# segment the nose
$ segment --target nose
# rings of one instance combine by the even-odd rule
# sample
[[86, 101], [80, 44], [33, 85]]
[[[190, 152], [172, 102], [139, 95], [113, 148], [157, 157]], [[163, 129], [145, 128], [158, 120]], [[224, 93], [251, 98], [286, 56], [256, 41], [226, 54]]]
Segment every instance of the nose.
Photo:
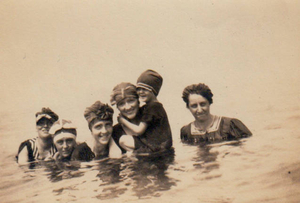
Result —
[[100, 132], [102, 133], [100, 134], [106, 134], [107, 132], [107, 131], [106, 127], [103, 127]]
[[127, 110], [131, 108], [130, 104], [127, 102], [125, 104], [125, 109]]
[[67, 143], [64, 141], [62, 146], [63, 148], [67, 148]]
[[198, 105], [197, 109], [198, 110], [196, 111], [201, 113], [203, 110], [201, 106], [199, 105]]
[[48, 127], [48, 123], [46, 122], [42, 124], [42, 127]]
[[143, 89], [142, 88], [138, 88], [137, 91], [138, 95], [139, 94], [143, 92]]

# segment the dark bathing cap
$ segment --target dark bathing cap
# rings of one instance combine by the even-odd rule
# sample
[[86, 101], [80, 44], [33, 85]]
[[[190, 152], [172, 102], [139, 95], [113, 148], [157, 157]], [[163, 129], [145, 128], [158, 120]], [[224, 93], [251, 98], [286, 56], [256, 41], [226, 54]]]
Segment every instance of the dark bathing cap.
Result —
[[109, 121], [113, 122], [113, 115], [114, 111], [108, 104], [104, 104], [99, 101], [97, 101], [91, 106], [86, 108], [85, 113], [84, 111], [84, 116], [88, 123], [90, 130], [92, 125], [93, 124], [97, 121], [102, 121], [100, 120]]
[[114, 88], [111, 95], [111, 100], [110, 100], [112, 105], [118, 104], [121, 101], [126, 98], [138, 98], [137, 92], [136, 90], [136, 86], [132, 84], [127, 82], [123, 82], [114, 87]]
[[143, 88], [153, 92], [156, 96], [158, 95], [163, 82], [163, 79], [160, 74], [159, 75], [156, 71], [152, 70], [149, 69], [142, 73], [138, 79], [137, 80], [137, 88]]

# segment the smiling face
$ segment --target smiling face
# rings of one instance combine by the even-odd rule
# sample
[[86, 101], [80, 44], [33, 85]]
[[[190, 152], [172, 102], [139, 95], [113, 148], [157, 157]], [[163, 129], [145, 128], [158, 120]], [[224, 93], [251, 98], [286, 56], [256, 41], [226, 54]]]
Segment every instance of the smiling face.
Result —
[[38, 134], [38, 136], [41, 138], [46, 138], [50, 137], [49, 131], [50, 127], [54, 124], [48, 119], [46, 118], [42, 118], [36, 123], [36, 127]]
[[140, 101], [143, 102], [148, 103], [156, 98], [153, 92], [143, 88], [139, 87], [138, 89], [137, 87], [137, 93], [139, 96]]
[[124, 99], [117, 104], [117, 107], [121, 114], [123, 116], [130, 120], [135, 118], [139, 110], [139, 102], [137, 98], [133, 97], [128, 97]]
[[108, 144], [109, 141], [112, 134], [113, 129], [112, 124], [112, 122], [110, 121], [100, 120], [102, 121], [96, 121], [91, 128], [91, 133], [96, 142], [98, 142], [102, 144]]
[[66, 158], [70, 157], [76, 145], [76, 142], [74, 138], [75, 137], [74, 134], [66, 132], [63, 132], [55, 136], [54, 139], [54, 143], [59, 153], [62, 158]]
[[198, 94], [190, 94], [188, 100], [189, 98], [189, 103], [188, 108], [197, 121], [202, 122], [206, 121], [209, 117], [210, 115], [210, 104], [206, 98]]

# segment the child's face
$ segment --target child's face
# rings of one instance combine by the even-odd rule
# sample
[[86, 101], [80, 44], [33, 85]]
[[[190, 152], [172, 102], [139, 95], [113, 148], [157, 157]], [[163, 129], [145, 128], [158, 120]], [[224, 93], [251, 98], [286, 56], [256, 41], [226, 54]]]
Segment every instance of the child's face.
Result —
[[148, 103], [154, 99], [155, 97], [155, 96], [152, 91], [146, 90], [148, 89], [140, 88], [141, 87], [137, 88], [137, 93], [139, 96], [140, 101], [143, 102]]
[[106, 121], [102, 120], [104, 121], [99, 121], [94, 124], [91, 129], [91, 133], [95, 140], [96, 141], [102, 144], [108, 144], [109, 141], [113, 130], [112, 123], [111, 121]]

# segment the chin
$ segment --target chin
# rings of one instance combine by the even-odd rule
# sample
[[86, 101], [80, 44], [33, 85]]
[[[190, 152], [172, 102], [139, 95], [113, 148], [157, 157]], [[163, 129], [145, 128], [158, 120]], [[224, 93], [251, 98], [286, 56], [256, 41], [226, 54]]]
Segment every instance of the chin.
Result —
[[138, 99], [142, 102], [146, 102], [147, 100], [147, 98], [145, 97], [141, 97]]
[[44, 133], [39, 136], [42, 138], [50, 138], [52, 136], [48, 133], [46, 134]]
[[206, 117], [195, 117], [195, 119], [201, 122], [203, 122], [207, 120], [208, 118], [208, 116], [204, 116]]
[[107, 145], [109, 141], [110, 140], [99, 140], [99, 144], [100, 143], [104, 145]]
[[68, 158], [71, 154], [72, 153], [63, 153], [60, 155], [64, 158]]
[[135, 118], [136, 114], [133, 115], [132, 113], [131, 115], [127, 115], [125, 116], [126, 118], [131, 120], [131, 119]]
[[103, 139], [105, 138], [101, 138], [97, 141], [100, 141], [98, 142], [104, 145], [108, 144], [108, 143], [110, 139], [110, 137], [107, 138]]

